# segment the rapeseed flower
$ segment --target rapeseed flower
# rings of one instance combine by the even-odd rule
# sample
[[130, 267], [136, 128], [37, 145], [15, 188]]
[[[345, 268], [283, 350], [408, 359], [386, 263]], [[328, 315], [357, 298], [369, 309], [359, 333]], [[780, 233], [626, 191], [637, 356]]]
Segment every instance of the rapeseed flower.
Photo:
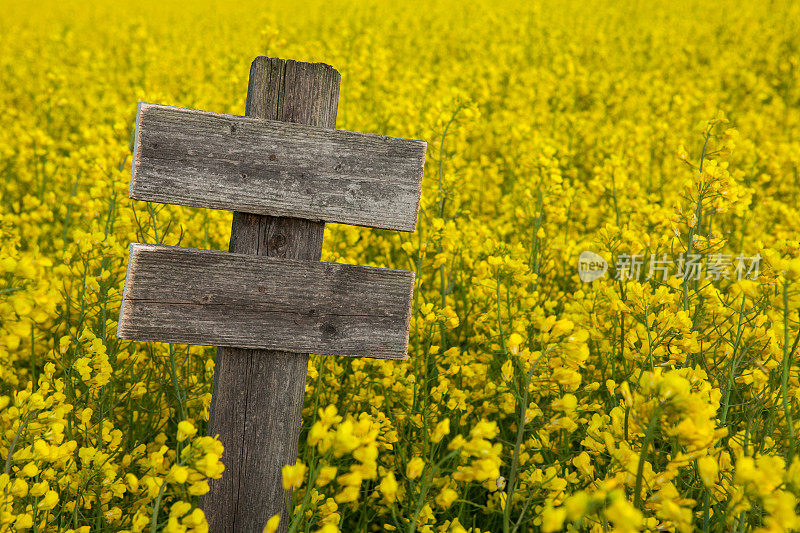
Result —
[[[181, 5], [54, 2], [4, 5], [0, 66], [0, 432], [0, 529], [47, 531], [207, 531], [199, 500], [225, 472], [224, 444], [206, 434], [215, 365], [213, 348], [123, 341], [114, 336], [131, 241], [227, 250], [230, 213], [128, 201], [136, 102], [143, 101], [243, 114], [249, 61], [257, 54], [331, 63], [343, 73], [337, 128], [427, 140], [428, 146], [418, 228], [413, 235], [327, 224], [322, 260], [415, 270], [408, 361], [389, 361], [310, 356], [297, 462], [286, 468], [282, 486], [291, 492], [288, 514], [254, 528], [334, 531], [786, 531], [800, 528], [796, 509], [800, 496], [798, 343], [800, 324], [800, 258], [798, 166], [800, 7], [789, 1], [707, 4], [695, 1], [587, 5], [578, 1], [463, 5], [450, 1], [393, 6], [332, 1], [298, 10], [292, 2]], [[584, 251], [594, 253], [599, 278], [585, 282], [577, 265]]]

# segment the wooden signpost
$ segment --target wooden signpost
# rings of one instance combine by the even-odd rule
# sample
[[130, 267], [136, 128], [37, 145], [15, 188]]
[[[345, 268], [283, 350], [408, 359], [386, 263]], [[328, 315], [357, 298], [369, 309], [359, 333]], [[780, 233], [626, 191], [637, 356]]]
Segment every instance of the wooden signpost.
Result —
[[223, 442], [226, 471], [201, 501], [212, 532], [260, 532], [267, 520], [279, 512], [283, 531], [290, 520], [280, 476], [282, 467], [296, 462], [309, 353], [400, 359], [407, 357], [413, 272], [320, 262], [325, 221], [407, 231], [415, 231], [426, 146], [425, 142], [335, 130], [340, 74], [328, 65], [257, 57], [251, 67], [245, 117], [143, 103], [139, 104], [130, 197], [140, 200], [234, 211], [229, 253], [158, 245], [132, 243], [117, 335], [124, 339], [218, 346], [209, 431]]

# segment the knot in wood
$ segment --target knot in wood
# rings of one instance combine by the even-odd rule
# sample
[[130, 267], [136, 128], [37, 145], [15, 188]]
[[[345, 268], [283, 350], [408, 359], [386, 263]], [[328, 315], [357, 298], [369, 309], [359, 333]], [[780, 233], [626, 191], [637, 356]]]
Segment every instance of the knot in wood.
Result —
[[270, 252], [280, 252], [285, 248], [287, 243], [287, 239], [285, 235], [281, 234], [276, 234], [271, 237], [269, 241]]
[[323, 339], [330, 339], [336, 336], [338, 332], [337, 331], [336, 327], [329, 323], [323, 324], [321, 329], [322, 331], [322, 335]]

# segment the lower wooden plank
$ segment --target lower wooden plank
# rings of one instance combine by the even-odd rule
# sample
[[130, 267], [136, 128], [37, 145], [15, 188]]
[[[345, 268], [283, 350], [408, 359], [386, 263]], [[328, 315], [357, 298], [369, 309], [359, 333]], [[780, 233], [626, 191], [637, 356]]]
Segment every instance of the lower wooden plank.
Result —
[[168, 246], [132, 243], [130, 249], [129, 263], [118, 328], [118, 337], [124, 339], [369, 357], [404, 360], [407, 356], [411, 296], [414, 280], [413, 272], [342, 264], [292, 260]]

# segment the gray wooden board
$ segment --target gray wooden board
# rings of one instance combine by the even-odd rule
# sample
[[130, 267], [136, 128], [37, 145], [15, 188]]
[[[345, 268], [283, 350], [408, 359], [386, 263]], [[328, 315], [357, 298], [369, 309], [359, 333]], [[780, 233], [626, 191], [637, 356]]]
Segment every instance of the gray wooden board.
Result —
[[414, 272], [342, 264], [295, 260], [158, 245], [132, 243], [118, 326], [118, 338], [134, 340], [253, 348], [394, 359], [406, 359]]
[[426, 146], [425, 142], [264, 119], [236, 116], [140, 102], [138, 109], [130, 197], [134, 199], [164, 203], [315, 220], [406, 231], [415, 231]]

